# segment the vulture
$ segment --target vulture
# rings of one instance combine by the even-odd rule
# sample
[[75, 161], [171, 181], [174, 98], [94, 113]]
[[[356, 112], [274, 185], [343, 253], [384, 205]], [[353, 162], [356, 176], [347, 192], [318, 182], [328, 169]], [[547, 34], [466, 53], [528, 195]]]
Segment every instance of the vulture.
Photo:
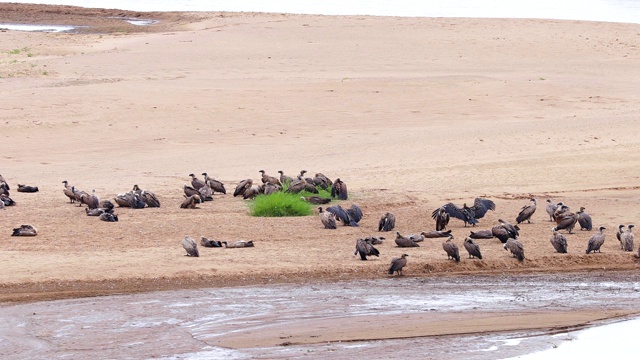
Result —
[[95, 194], [95, 189], [93, 189], [91, 195], [85, 194], [87, 193], [82, 193], [80, 197], [80, 203], [88, 206], [90, 210], [91, 209], [94, 209], [99, 207], [99, 203], [100, 203], [99, 197]]
[[[300, 191], [305, 190], [306, 191], [312, 193], [318, 194], [319, 192], [315, 185], [313, 179], [309, 178], [305, 178], [304, 175], [307, 171], [305, 170], [301, 170], [299, 175], [298, 178], [302, 184], [302, 188]], [[298, 183], [296, 188], [300, 186]], [[296, 191], [296, 193], [299, 192], [299, 191]]]
[[519, 224], [525, 221], [527, 221], [527, 223], [531, 223], [530, 219], [535, 212], [536, 210], [536, 199], [531, 197], [530, 202], [530, 203], [522, 208], [518, 215], [516, 219], [517, 224]]
[[129, 193], [117, 194], [115, 198], [114, 196], [114, 200], [119, 207], [130, 207], [133, 199], [133, 195], [130, 191]]
[[4, 201], [0, 201], [0, 209], [4, 209], [5, 206]]
[[482, 259], [482, 257], [479, 245], [474, 242], [472, 238], [468, 237], [465, 240], [464, 244], [463, 244], [469, 255], [469, 258], [475, 258]]
[[524, 253], [524, 249], [523, 245], [520, 241], [512, 239], [508, 239], [506, 243], [503, 246], [504, 249], [509, 251], [512, 253], [513, 257], [517, 257], [518, 261], [523, 261], [525, 258]]
[[357, 224], [361, 219], [363, 215], [361, 209], [357, 205], [353, 204], [349, 209], [345, 210], [339, 205], [327, 207], [326, 210], [334, 215], [336, 219], [342, 221], [343, 225], [348, 225], [354, 227], [360, 226]]
[[201, 174], [205, 177], [204, 178], [205, 185], [209, 186], [212, 189], [213, 193], [217, 192], [219, 193], [226, 194], [226, 190], [223, 183], [220, 181], [210, 177], [209, 178], [208, 174], [205, 172]]
[[0, 184], [0, 195], [4, 195], [9, 196], [10, 194], [8, 190], [9, 190], [9, 185], [3, 182], [1, 183]]
[[393, 230], [395, 226], [395, 216], [391, 213], [388, 212], [383, 215], [379, 221], [378, 231], [385, 231], [385, 232]]
[[551, 199], [547, 199], [546, 203], [547, 201], [546, 211], [548, 214], [550, 218], [549, 222], [550, 221], [554, 221], [554, 214], [558, 207], [558, 204], [553, 203]]
[[317, 196], [315, 196], [303, 197], [305, 196], [301, 197], [302, 200], [313, 204], [326, 204], [332, 201], [331, 200], [330, 198], [325, 198]]
[[346, 200], [348, 199], [348, 195], [347, 188], [346, 184], [338, 178], [334, 181], [334, 182], [331, 189], [331, 197], [333, 198], [337, 197], [340, 200]]
[[306, 181], [300, 176], [298, 176], [298, 178], [292, 181], [289, 185], [286, 191], [288, 193], [296, 194], [306, 189]]
[[327, 177], [324, 174], [320, 173], [316, 173], [314, 178], [312, 180], [315, 186], [319, 186], [320, 187], [324, 190], [326, 190], [333, 185], [333, 182]]
[[112, 212], [115, 206], [114, 205], [110, 200], [106, 199], [101, 201], [100, 202], [99, 207], [103, 209], [108, 212]]
[[160, 207], [160, 203], [157, 197], [153, 192], [148, 192], [150, 191], [143, 190], [140, 195], [140, 197], [145, 203], [148, 207]]
[[470, 231], [470, 233], [469, 237], [473, 239], [490, 239], [494, 237], [492, 230], [482, 230], [478, 231]]
[[453, 231], [450, 230], [446, 231], [437, 231], [421, 232], [422, 237], [427, 238], [435, 238], [448, 237], [452, 237], [451, 232]]
[[261, 179], [261, 180], [263, 184], [270, 183], [280, 185], [280, 181], [278, 178], [271, 176], [267, 175], [265, 171], [263, 170], [258, 171], [262, 174]]
[[486, 213], [490, 210], [495, 210], [495, 203], [489, 199], [479, 198], [475, 198], [473, 206], [469, 207], [464, 203], [462, 208], [459, 207], [452, 203], [447, 203], [432, 213], [432, 217], [435, 219], [438, 212], [442, 209], [451, 216], [458, 219], [463, 220], [465, 227], [469, 224], [475, 226], [478, 222], [477, 220], [485, 216]]
[[101, 208], [91, 209], [91, 210], [87, 207], [85, 207], [85, 211], [88, 217], [89, 216], [98, 216], [102, 215], [105, 211], [105, 210]]
[[137, 193], [133, 192], [132, 192], [130, 197], [128, 197], [130, 202], [128, 206], [134, 209], [141, 209], [145, 207], [146, 205], [145, 201], [141, 199], [139, 195]]
[[183, 189], [185, 196], [201, 195], [200, 191], [189, 185], [185, 184], [183, 187]]
[[599, 232], [591, 236], [588, 242], [588, 246], [586, 251], [586, 255], [592, 252], [601, 252], [600, 249], [603, 244], [604, 244], [605, 240], [605, 235], [602, 230], [606, 230], [606, 228], [601, 226], [598, 230]]
[[364, 239], [365, 241], [370, 243], [373, 245], [378, 245], [383, 243], [385, 239], [385, 237], [379, 236], [369, 236]]
[[399, 276], [403, 276], [402, 271], [403, 267], [405, 267], [407, 263], [407, 259], [405, 258], [409, 256], [408, 254], [402, 254], [400, 258], [393, 258], [390, 265], [388, 272], [389, 275], [393, 275], [396, 271]]
[[460, 258], [458, 246], [454, 243], [452, 242], [451, 237], [441, 244], [444, 250], [447, 254], [448, 255], [448, 259], [452, 259], [456, 261], [456, 262], [460, 262]]
[[280, 184], [275, 184], [268, 182], [263, 185], [263, 192], [265, 195], [269, 195], [275, 193], [276, 193], [282, 190], [282, 188]]
[[223, 244], [225, 248], [237, 248], [254, 247], [254, 245], [253, 241], [237, 241], [229, 243], [226, 241], [221, 241], [221, 244]]
[[191, 183], [192, 187], [198, 190], [204, 186], [205, 186], [205, 183], [201, 180], [197, 178], [195, 174], [192, 173], [188, 175], [192, 178]]
[[591, 231], [592, 229], [592, 220], [590, 215], [584, 211], [585, 209], [586, 208], [582, 207], [581, 206], [580, 211], [577, 212], [578, 218], [578, 222], [581, 228], [581, 230]]
[[622, 246], [624, 251], [626, 251], [630, 252], [634, 250], [634, 241], [635, 237], [632, 231], [634, 227], [632, 224], [627, 226], [627, 230], [625, 231], [620, 235], [621, 241]]
[[576, 224], [578, 219], [578, 215], [568, 210], [568, 207], [563, 205], [561, 212], [556, 211], [555, 217], [557, 225], [554, 230], [559, 230], [566, 229], [570, 235], [571, 234]]
[[99, 215], [99, 219], [103, 221], [110, 222], [116, 222], [118, 221], [118, 217], [117, 215], [110, 212], [103, 212], [103, 213]]
[[259, 185], [253, 185], [247, 189], [245, 191], [243, 195], [243, 199], [247, 200], [248, 199], [252, 199], [264, 192], [263, 191], [263, 184]]
[[423, 242], [425, 238], [422, 234], [412, 234], [406, 237], [416, 243], [421, 242]]
[[337, 227], [336, 221], [335, 217], [333, 213], [327, 211], [325, 212], [322, 207], [318, 207], [319, 211], [320, 218], [326, 230], [327, 229], [336, 229]]
[[69, 186], [67, 180], [66, 180], [62, 182], [64, 185], [63, 193], [70, 199], [70, 203], [74, 203], [76, 200], [76, 198], [74, 192], [74, 188], [73, 186]]
[[418, 244], [414, 241], [408, 237], [406, 237], [402, 236], [399, 232], [396, 232], [396, 236], [395, 243], [396, 243], [398, 247], [419, 247], [419, 244]]
[[280, 182], [282, 185], [286, 185], [290, 184], [293, 180], [293, 178], [284, 174], [285, 173], [281, 170], [277, 171], [280, 175]]
[[618, 227], [618, 231], [616, 234], [617, 239], [620, 243], [621, 249], [624, 249], [624, 245], [621, 237], [622, 235], [625, 231], [623, 230], [625, 226], [621, 224]]
[[11, 199], [8, 195], [2, 194], [0, 194], [0, 202], [2, 202], [4, 206], [13, 206], [17, 203], [15, 201]]
[[558, 253], [567, 253], [568, 245], [566, 237], [555, 230], [552, 230], [553, 234], [550, 240], [550, 241], [554, 248]]
[[205, 184], [205, 185], [201, 187], [198, 189], [199, 195], [203, 201], [213, 201], [213, 191], [209, 186]]
[[251, 179], [245, 179], [240, 182], [236, 187], [233, 195], [234, 197], [239, 196], [243, 196], [245, 191], [253, 185], [253, 180]]
[[1, 174], [0, 176], [0, 187], [4, 186], [3, 187], [7, 190], [10, 190], [10, 188], [8, 184], [5, 180]]
[[37, 230], [31, 225], [22, 225], [18, 228], [14, 228], [13, 231], [12, 236], [36, 236], [37, 234]]
[[554, 212], [553, 219], [557, 222], [559, 217], [565, 212], [569, 212], [570, 208], [562, 203], [559, 203], [558, 202], [556, 211]]
[[222, 247], [222, 245], [221, 241], [212, 240], [202, 236], [201, 238], [201, 242], [200, 242], [203, 247]]
[[32, 186], [20, 184], [18, 184], [18, 188], [17, 191], [20, 192], [31, 193], [38, 192], [39, 190], [37, 186]]
[[195, 195], [189, 196], [187, 197], [185, 194], [185, 199], [180, 206], [180, 208], [189, 209], [196, 209], [197, 207], [196, 205], [201, 202], [201, 199], [199, 195]]
[[432, 218], [435, 219], [436, 223], [436, 231], [440, 231], [445, 229], [449, 222], [450, 218], [450, 214], [446, 211], [444, 206], [436, 210], [432, 213]]
[[379, 252], [375, 247], [374, 249], [373, 245], [365, 240], [361, 239], [357, 239], [355, 249], [357, 250], [354, 252], [354, 256], [355, 255], [359, 254], [361, 259], [361, 260], [365, 261], [367, 260], [367, 256], [374, 256], [379, 257]]
[[182, 242], [182, 247], [186, 250], [187, 254], [186, 256], [195, 257], [199, 257], [199, 252], [197, 246], [197, 244], [194, 239], [193, 240], [189, 235], [185, 236]]
[[492, 235], [497, 238], [503, 243], [506, 243], [510, 239], [516, 239], [519, 235], [519, 228], [501, 219], [499, 219], [500, 224], [495, 226], [491, 229]]

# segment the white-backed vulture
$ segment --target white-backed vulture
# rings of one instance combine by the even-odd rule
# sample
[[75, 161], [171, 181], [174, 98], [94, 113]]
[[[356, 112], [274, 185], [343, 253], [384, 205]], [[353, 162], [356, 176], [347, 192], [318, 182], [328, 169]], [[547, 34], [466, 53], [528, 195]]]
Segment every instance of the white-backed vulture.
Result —
[[347, 200], [348, 198], [348, 192], [346, 184], [339, 178], [337, 178], [332, 185], [331, 196], [333, 198], [337, 197], [340, 200]]
[[17, 192], [31, 193], [38, 192], [39, 190], [37, 186], [31, 186], [22, 184], [18, 184]]
[[531, 198], [530, 203], [524, 206], [520, 211], [516, 219], [517, 224], [519, 224], [525, 221], [527, 221], [527, 223], [531, 223], [531, 218], [532, 216], [535, 212], [537, 207], [537, 203], [535, 198]]
[[225, 248], [239, 248], [254, 247], [254, 245], [253, 241], [247, 241], [239, 240], [241, 241], [237, 241], [229, 243], [226, 241], [221, 241]]
[[209, 175], [205, 172], [201, 174], [203, 175], [205, 180], [204, 179], [205, 184], [209, 186], [213, 191], [213, 193], [218, 192], [224, 194], [226, 194], [226, 190], [223, 183], [222, 182], [218, 180], [208, 176]]
[[469, 255], [469, 258], [475, 258], [482, 259], [482, 256], [479, 245], [474, 242], [472, 238], [468, 237], [465, 240], [464, 244], [463, 244]]
[[100, 220], [108, 222], [118, 222], [118, 216], [115, 214], [108, 212], [103, 212], [99, 217]]
[[453, 237], [451, 234], [452, 230], [448, 230], [446, 231], [435, 231], [421, 232], [421, 236], [425, 238], [430, 238]]
[[582, 207], [581, 206], [580, 211], [577, 212], [578, 218], [578, 222], [581, 228], [580, 230], [592, 231], [592, 219], [590, 215], [584, 211], [586, 207]]
[[192, 187], [198, 190], [202, 187], [205, 186], [205, 183], [201, 180], [197, 178], [195, 174], [192, 173], [188, 175], [192, 178], [191, 183]]
[[281, 170], [277, 171], [280, 175], [280, 183], [283, 185], [288, 186], [293, 180], [293, 178], [284, 174], [285, 173]]
[[38, 235], [37, 234], [37, 229], [31, 225], [22, 225], [18, 228], [14, 228], [13, 231], [12, 236], [29, 236], [29, 237]]
[[159, 207], [161, 206], [160, 202], [157, 197], [154, 193], [149, 191], [143, 190], [140, 195], [141, 199], [145, 202], [148, 207]]
[[557, 225], [554, 230], [559, 230], [566, 229], [570, 235], [571, 234], [578, 220], [578, 215], [568, 210], [568, 207], [563, 205], [559, 213], [557, 210], [555, 217]]
[[207, 237], [202, 236], [201, 238], [201, 242], [200, 242], [203, 247], [214, 247], [218, 248], [223, 246], [221, 242], [221, 241], [214, 240], [206, 238]]
[[437, 209], [432, 213], [432, 217], [435, 219], [441, 208], [452, 217], [462, 220], [466, 228], [467, 224], [474, 226], [479, 222], [477, 220], [485, 216], [486, 213], [490, 210], [495, 211], [495, 204], [492, 200], [481, 198], [475, 198], [473, 206], [469, 207], [465, 202], [461, 208], [452, 203], [448, 203]]
[[321, 221], [326, 229], [337, 229], [337, 225], [336, 220], [334, 214], [327, 211], [323, 211], [323, 207], [319, 207], [319, 213]]
[[624, 229], [625, 225], [621, 224], [618, 227], [618, 232], [616, 233], [616, 237], [620, 244], [622, 250], [623, 248], [624, 250], [624, 245], [621, 237], [624, 232], [625, 232]]
[[396, 237], [395, 242], [398, 247], [419, 247], [419, 244], [418, 244], [414, 241], [408, 237], [402, 236], [397, 230], [396, 235]]
[[385, 231], [385, 232], [393, 230], [395, 227], [395, 223], [396, 219], [394, 214], [388, 212], [383, 215], [379, 221], [378, 231]]
[[240, 181], [240, 182], [236, 187], [233, 195], [234, 197], [239, 196], [243, 196], [246, 190], [250, 188], [253, 184], [253, 180], [251, 179], [247, 179]]
[[469, 237], [473, 239], [490, 239], [494, 237], [492, 230], [482, 230], [478, 231], [470, 231], [470, 233]]
[[355, 249], [354, 255], [355, 255], [359, 254], [361, 259], [361, 260], [365, 261], [367, 260], [367, 256], [374, 256], [379, 257], [379, 251], [370, 243], [363, 239], [357, 239]]
[[273, 176], [267, 175], [265, 171], [264, 170], [260, 170], [259, 173], [261, 173], [261, 180], [263, 184], [270, 183], [277, 185], [280, 185], [280, 180], [277, 178]]
[[558, 232], [558, 231], [552, 229], [553, 234], [551, 238], [550, 237], [550, 242], [554, 248], [558, 253], [567, 253], [568, 247], [568, 245], [566, 237]]
[[632, 231], [635, 225], [631, 224], [627, 226], [627, 230], [622, 233], [620, 237], [621, 237], [622, 248], [624, 252], [625, 251], [632, 252], [634, 249], [634, 241], [635, 237]]
[[436, 222], [436, 231], [440, 231], [444, 230], [447, 226], [450, 220], [450, 215], [446, 210], [444, 206], [437, 209], [432, 213], [432, 217]]
[[186, 256], [193, 257], [199, 257], [199, 251], [197, 245], [197, 244], [194, 239], [187, 235], [182, 241], [182, 247], [186, 250], [187, 254]]
[[448, 239], [442, 243], [442, 246], [444, 250], [447, 254], [448, 255], [448, 259], [452, 259], [456, 261], [456, 262], [460, 262], [459, 248], [458, 247], [450, 238]]
[[562, 206], [562, 203], [556, 204], [550, 199], [545, 200], [547, 201], [546, 210], [550, 218], [549, 222], [550, 221], [555, 221], [554, 215], [556, 210], [558, 209], [558, 205]]
[[189, 209], [196, 209], [197, 207], [196, 205], [201, 202], [201, 199], [199, 195], [195, 195], [189, 196], [187, 197], [185, 194], [185, 199], [180, 206], [180, 208]]
[[304, 201], [314, 204], [326, 204], [332, 201], [331, 200], [330, 198], [325, 198], [318, 196], [312, 196], [306, 197], [302, 196], [301, 199]]
[[599, 232], [591, 236], [588, 242], [588, 246], [586, 251], [586, 255], [592, 252], [601, 252], [600, 249], [603, 244], [604, 244], [605, 240], [605, 235], [603, 232], [606, 228], [602, 226], [598, 228]]
[[397, 271], [398, 276], [403, 276], [402, 269], [407, 265], [407, 261], [406, 257], [410, 256], [407, 254], [402, 254], [400, 258], [393, 258], [389, 267], [388, 272], [389, 275], [393, 275], [395, 271], [396, 273]]
[[65, 180], [62, 182], [64, 185], [63, 193], [70, 199], [70, 203], [74, 203], [76, 200], [76, 198], [73, 190], [73, 186], [71, 186], [69, 185], [67, 180]]
[[524, 250], [523, 244], [520, 241], [512, 239], [508, 239], [506, 243], [503, 246], [504, 249], [510, 251], [512, 255], [518, 259], [518, 261], [522, 261], [525, 259]]

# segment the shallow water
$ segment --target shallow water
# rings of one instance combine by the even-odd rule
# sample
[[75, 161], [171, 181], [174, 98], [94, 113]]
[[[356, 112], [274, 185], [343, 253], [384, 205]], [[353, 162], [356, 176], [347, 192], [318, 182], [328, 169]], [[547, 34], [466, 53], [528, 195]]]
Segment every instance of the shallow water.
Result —
[[525, 275], [488, 277], [470, 276], [435, 278], [410, 278], [316, 284], [294, 284], [177, 291], [45, 302], [0, 307], [0, 356], [5, 359], [44, 358], [52, 359], [75, 358], [145, 358], [186, 359], [305, 358], [311, 354], [318, 358], [364, 357], [401, 359], [409, 357], [491, 359], [515, 356], [551, 348], [574, 337], [570, 334], [550, 335], [527, 332], [432, 337], [371, 341], [340, 342], [306, 345], [279, 346], [263, 348], [224, 349], [212, 346], [215, 340], [238, 332], [259, 331], [274, 324], [294, 326], [304, 319], [345, 319], [419, 313], [458, 314], [482, 313], [496, 311], [565, 311], [589, 309], [636, 310], [640, 286], [640, 275], [621, 273], [613, 274]]

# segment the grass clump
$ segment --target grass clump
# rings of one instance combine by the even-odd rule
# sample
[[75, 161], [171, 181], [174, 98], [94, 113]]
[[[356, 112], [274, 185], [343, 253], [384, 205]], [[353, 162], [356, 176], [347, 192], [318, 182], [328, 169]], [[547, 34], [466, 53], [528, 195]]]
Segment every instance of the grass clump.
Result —
[[261, 217], [274, 217], [297, 216], [308, 216], [312, 214], [312, 205], [301, 199], [302, 194], [293, 194], [282, 192], [278, 192], [268, 195], [259, 195], [255, 197], [251, 205], [251, 215]]

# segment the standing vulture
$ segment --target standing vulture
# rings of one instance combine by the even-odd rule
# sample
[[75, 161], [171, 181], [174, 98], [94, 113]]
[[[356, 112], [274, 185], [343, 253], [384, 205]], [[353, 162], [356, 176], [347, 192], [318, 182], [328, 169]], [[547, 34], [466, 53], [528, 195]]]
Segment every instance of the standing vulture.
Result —
[[525, 258], [524, 253], [524, 249], [523, 245], [520, 241], [512, 239], [508, 239], [506, 243], [503, 245], [504, 249], [509, 251], [512, 253], [513, 257], [517, 257], [518, 261], [523, 261]]
[[554, 248], [558, 253], [567, 253], [568, 245], [566, 237], [555, 230], [552, 230], [553, 234], [550, 240], [550, 241]]
[[331, 193], [332, 198], [336, 197], [340, 200], [347, 200], [348, 198], [348, 193], [346, 184], [339, 178], [337, 178], [334, 182], [332, 186]]
[[449, 222], [450, 218], [450, 214], [446, 211], [444, 206], [439, 208], [432, 213], [432, 218], [435, 219], [436, 223], [436, 231], [440, 231], [445, 229]]
[[469, 258], [475, 258], [482, 259], [482, 257], [479, 245], [474, 242], [472, 238], [468, 237], [467, 237], [464, 242], [464, 246], [467, 251], [469, 255]]
[[557, 210], [555, 217], [557, 225], [554, 230], [566, 229], [570, 235], [571, 234], [578, 220], [578, 215], [571, 212], [567, 206], [563, 205], [559, 213]]
[[546, 211], [548, 214], [550, 218], [549, 222], [550, 221], [554, 221], [554, 214], [558, 207], [558, 204], [553, 203], [551, 199], [547, 199], [546, 202], [547, 202]]
[[278, 173], [280, 173], [280, 182], [282, 185], [286, 185], [290, 184], [293, 180], [293, 178], [284, 174], [285, 173], [281, 170], [279, 170]]
[[187, 254], [186, 256], [193, 257], [199, 257], [199, 253], [196, 241], [189, 236], [185, 236], [182, 242], [182, 247], [186, 250]]
[[205, 177], [204, 178], [205, 185], [209, 186], [212, 189], [213, 193], [218, 192], [224, 194], [226, 194], [226, 190], [223, 183], [220, 181], [210, 177], [209, 178], [208, 174], [205, 172], [201, 174]]
[[460, 262], [460, 258], [458, 246], [454, 243], [451, 241], [452, 237], [451, 237], [441, 244], [444, 250], [447, 254], [448, 255], [448, 259], [452, 259], [456, 261], [456, 262]]
[[[495, 210], [495, 203], [489, 199], [479, 198], [475, 198], [473, 206], [469, 207], [464, 203], [462, 208], [459, 207], [452, 203], [448, 203], [442, 206], [445, 212], [451, 216], [458, 219], [463, 220], [465, 227], [469, 224], [475, 226], [478, 222], [477, 220], [485, 216], [486, 213], [490, 210]], [[434, 219], [440, 209], [437, 209], [432, 215]]]
[[395, 226], [395, 217], [392, 213], [386, 212], [379, 221], [378, 231], [385, 231], [385, 232], [393, 230]]
[[280, 180], [277, 178], [266, 174], [265, 170], [260, 170], [259, 173], [261, 173], [261, 180], [263, 184], [267, 183], [271, 183], [275, 185], [280, 185]]
[[74, 192], [74, 187], [69, 185], [67, 180], [65, 180], [62, 182], [64, 185], [63, 193], [70, 199], [70, 203], [74, 203], [76, 199]]
[[326, 229], [336, 229], [337, 227], [336, 221], [335, 217], [333, 213], [327, 211], [325, 212], [322, 207], [319, 207], [319, 213], [321, 221]]
[[357, 239], [356, 244], [354, 255], [359, 254], [361, 259], [363, 261], [367, 260], [367, 256], [374, 256], [379, 257], [379, 251], [373, 247], [373, 245], [365, 240], [361, 239]]
[[192, 173], [188, 175], [193, 179], [191, 181], [192, 187], [198, 190], [204, 186], [205, 186], [205, 183], [201, 180], [196, 177], [195, 174]]
[[519, 224], [525, 221], [527, 221], [527, 223], [531, 223], [530, 219], [535, 212], [536, 210], [536, 199], [531, 197], [530, 202], [530, 203], [522, 208], [518, 215], [516, 219], [517, 224]]
[[620, 244], [622, 250], [623, 248], [624, 250], [624, 245], [621, 237], [624, 232], [626, 232], [622, 229], [624, 229], [625, 225], [621, 224], [618, 227], [618, 232], [616, 233], [616, 237]]
[[626, 251], [630, 252], [634, 250], [634, 241], [635, 237], [632, 231], [634, 227], [634, 225], [632, 224], [627, 226], [627, 230], [625, 231], [620, 235], [621, 239], [622, 246], [624, 251]]
[[592, 252], [601, 252], [600, 249], [603, 244], [604, 244], [605, 240], [605, 235], [603, 232], [606, 228], [602, 226], [598, 228], [599, 232], [591, 236], [588, 242], [588, 246], [586, 251], [586, 255]]
[[396, 271], [399, 276], [403, 276], [402, 271], [403, 267], [405, 267], [407, 263], [407, 259], [405, 258], [409, 256], [408, 254], [404, 254], [399, 258], [393, 258], [389, 267], [388, 272], [389, 275], [393, 275]]
[[584, 211], [585, 209], [586, 208], [582, 207], [581, 206], [580, 211], [577, 212], [578, 218], [578, 222], [581, 228], [581, 230], [591, 231], [592, 229], [592, 220], [590, 215]]

